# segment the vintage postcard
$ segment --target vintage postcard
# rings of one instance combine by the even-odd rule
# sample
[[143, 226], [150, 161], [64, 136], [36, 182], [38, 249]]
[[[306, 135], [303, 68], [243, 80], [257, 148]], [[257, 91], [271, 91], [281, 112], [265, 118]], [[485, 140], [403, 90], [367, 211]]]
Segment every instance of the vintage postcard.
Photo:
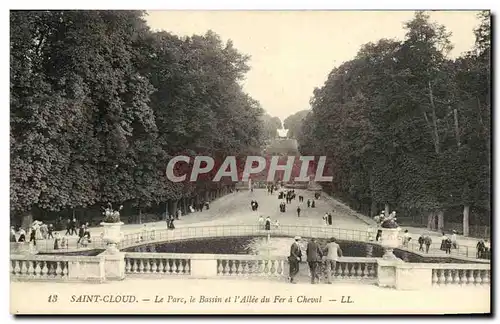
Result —
[[491, 300], [491, 26], [490, 11], [249, 11], [11, 10], [10, 19], [10, 312], [18, 314], [491, 314]]

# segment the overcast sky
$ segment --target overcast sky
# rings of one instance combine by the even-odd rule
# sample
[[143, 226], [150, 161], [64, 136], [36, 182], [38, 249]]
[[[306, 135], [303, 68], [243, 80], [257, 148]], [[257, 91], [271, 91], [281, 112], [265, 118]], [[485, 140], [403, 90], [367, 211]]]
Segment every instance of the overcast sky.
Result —
[[[283, 120], [288, 116], [298, 111], [310, 108], [309, 101], [314, 88], [322, 86], [331, 70], [342, 63], [353, 58], [363, 44], [385, 38], [404, 39], [403, 23], [411, 19], [414, 13], [410, 11], [251, 11], [244, 12], [218, 11], [150, 11], [147, 20], [151, 28], [165, 30], [180, 36], [196, 34], [203, 34], [210, 29], [219, 34], [224, 41], [231, 39], [238, 50], [251, 56], [250, 63], [251, 69], [248, 73], [243, 87], [252, 97], [260, 102], [263, 107], [270, 115], [279, 117]], [[469, 11], [440, 11], [431, 13], [431, 19], [446, 26], [452, 33], [451, 40], [455, 47], [451, 55], [455, 57], [470, 49], [474, 43], [473, 28], [478, 25], [477, 12]]]

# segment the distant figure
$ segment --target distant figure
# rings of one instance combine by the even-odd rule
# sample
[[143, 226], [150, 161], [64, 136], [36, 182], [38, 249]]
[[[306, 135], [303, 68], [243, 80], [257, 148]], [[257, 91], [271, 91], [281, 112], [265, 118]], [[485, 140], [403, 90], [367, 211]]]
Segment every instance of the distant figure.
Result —
[[408, 243], [410, 242], [411, 238], [411, 237], [408, 230], [405, 230], [403, 237], [403, 245], [404, 247], [408, 247]]
[[300, 214], [301, 210], [299, 205], [297, 208], [297, 214], [299, 218], [300, 216]]
[[307, 207], [309, 208], [311, 206], [311, 202], [309, 198], [307, 201]]
[[432, 240], [429, 234], [427, 234], [424, 238], [424, 243], [426, 246], [426, 253], [429, 253], [429, 249], [431, 244], [432, 244]]
[[294, 239], [294, 243], [291, 245], [290, 250], [290, 254], [288, 258], [289, 264], [289, 277], [290, 283], [296, 284], [295, 283], [294, 279], [295, 277], [299, 271], [299, 266], [301, 261], [302, 255], [302, 253], [298, 242], [302, 239], [298, 236], [297, 235]]
[[424, 249], [423, 247], [424, 243], [424, 235], [423, 233], [419, 236], [418, 240], [419, 246], [419, 251], [422, 251], [423, 253]]
[[324, 224], [327, 225], [328, 225], [328, 213], [325, 213], [325, 214], [322, 219], [323, 219]]
[[47, 238], [50, 239], [50, 238], [54, 238], [53, 234], [54, 228], [53, 224], [49, 224], [47, 229], [48, 233], [47, 231], [48, 235]]
[[480, 240], [477, 244], [476, 246], [477, 250], [477, 254], [476, 256], [479, 260], [479, 258], [483, 258], [485, 253], [484, 253], [486, 248], [485, 244], [483, 240]]
[[69, 234], [65, 234], [61, 239], [61, 248], [68, 248], [69, 242]]
[[304, 197], [301, 195], [299, 195], [298, 198], [299, 198], [299, 202], [303, 202], [304, 201]]
[[451, 237], [452, 248], [456, 249], [458, 248], [457, 239], [457, 235], [455, 230], [453, 230], [453, 233]]
[[317, 243], [315, 238], [311, 238], [311, 239], [307, 245], [307, 259], [311, 274], [311, 284], [314, 284], [319, 282], [319, 278], [318, 267], [320, 262], [321, 262], [323, 255], [323, 253], [318, 243]]
[[315, 202], [314, 199], [311, 203], [311, 208], [315, 208]]
[[374, 240], [378, 242], [380, 239], [382, 235], [382, 230], [378, 229], [380, 230], [377, 230], [376, 239]]
[[265, 230], [269, 231], [271, 227], [271, 220], [269, 216], [268, 215], [265, 221]]
[[58, 250], [60, 247], [60, 242], [61, 238], [59, 232], [57, 232], [55, 233], [54, 244], [54, 250]]
[[333, 224], [333, 220], [332, 215], [331, 213], [328, 213], [328, 224], [331, 225]]
[[275, 229], [279, 229], [280, 225], [279, 221], [277, 219], [274, 224]]
[[260, 215], [258, 220], [259, 228], [259, 229], [263, 229], [264, 227], [264, 219], [262, 215]]
[[30, 243], [33, 242], [33, 245], [36, 246], [36, 229], [33, 227], [32, 226], [30, 233], [30, 241], [29, 241]]
[[20, 228], [18, 232], [18, 242], [25, 242], [26, 240], [26, 233], [24, 229], [22, 228]]
[[14, 226], [11, 226], [10, 231], [10, 242], [17, 242], [15, 229]]

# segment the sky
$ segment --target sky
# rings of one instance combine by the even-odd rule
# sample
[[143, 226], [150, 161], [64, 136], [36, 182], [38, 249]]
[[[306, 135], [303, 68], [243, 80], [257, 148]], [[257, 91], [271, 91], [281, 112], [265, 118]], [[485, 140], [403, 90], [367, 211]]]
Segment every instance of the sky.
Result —
[[[353, 58], [363, 44], [385, 38], [403, 40], [405, 33], [402, 25], [413, 18], [414, 12], [410, 11], [149, 11], [146, 19], [152, 30], [164, 30], [180, 36], [190, 36], [194, 34], [203, 34], [209, 30], [213, 30], [225, 41], [231, 39], [238, 51], [251, 56], [249, 63], [251, 69], [247, 74], [244, 83], [244, 90], [261, 103], [262, 107], [272, 116], [277, 116], [283, 121], [286, 117], [298, 111], [310, 108], [309, 101], [315, 87], [321, 87], [332, 69]], [[446, 26], [447, 30], [452, 32], [451, 41], [454, 45], [454, 50], [450, 53], [450, 57], [456, 57], [472, 48], [475, 40], [473, 30], [478, 24], [475, 11], [435, 11], [430, 13], [431, 20]]]

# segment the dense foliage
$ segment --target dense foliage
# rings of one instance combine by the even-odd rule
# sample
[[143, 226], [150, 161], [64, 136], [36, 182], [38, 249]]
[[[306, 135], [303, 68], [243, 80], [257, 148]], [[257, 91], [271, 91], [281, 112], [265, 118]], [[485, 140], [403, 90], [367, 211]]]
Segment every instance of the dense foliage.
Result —
[[152, 32], [143, 19], [144, 11], [13, 11], [10, 16], [11, 102], [10, 116], [11, 190], [10, 206], [13, 214], [29, 213], [34, 210], [57, 211], [109, 203], [131, 203], [135, 206], [148, 206], [162, 202], [201, 195], [210, 190], [220, 189], [222, 184], [209, 181], [193, 183], [173, 183], [166, 180], [165, 170], [170, 157], [181, 154], [192, 156], [207, 154], [221, 160], [228, 155], [240, 156], [259, 152], [266, 136], [273, 133], [272, 127], [263, 123], [263, 108], [243, 91], [240, 83], [248, 69], [248, 57], [239, 53], [230, 41], [224, 44], [216, 34], [210, 31], [203, 35], [179, 37], [166, 32]]
[[311, 110], [303, 110], [298, 112], [287, 117], [283, 122], [284, 128], [288, 130], [287, 135], [288, 138], [292, 138], [296, 139], [299, 135], [304, 119], [306, 118], [310, 111]]
[[452, 47], [445, 27], [433, 23], [425, 12], [417, 12], [414, 19], [405, 24], [406, 36], [403, 41], [382, 39], [376, 43], [370, 43], [363, 46], [355, 58], [332, 70], [323, 87], [315, 89], [311, 101], [312, 113], [308, 114], [301, 126], [298, 138], [302, 155], [328, 155], [330, 173], [334, 175], [334, 182], [324, 185], [332, 194], [343, 199], [356, 209], [373, 215], [383, 208], [397, 209], [400, 216], [413, 213], [428, 215], [428, 227], [443, 228], [445, 215], [447, 219], [453, 216], [450, 211], [458, 209], [463, 216], [465, 235], [468, 231], [469, 209], [476, 217], [477, 222], [488, 223], [490, 210], [491, 103], [490, 98], [490, 12], [479, 14], [480, 26], [475, 30], [476, 42], [474, 49], [456, 59], [449, 59], [448, 54]]

